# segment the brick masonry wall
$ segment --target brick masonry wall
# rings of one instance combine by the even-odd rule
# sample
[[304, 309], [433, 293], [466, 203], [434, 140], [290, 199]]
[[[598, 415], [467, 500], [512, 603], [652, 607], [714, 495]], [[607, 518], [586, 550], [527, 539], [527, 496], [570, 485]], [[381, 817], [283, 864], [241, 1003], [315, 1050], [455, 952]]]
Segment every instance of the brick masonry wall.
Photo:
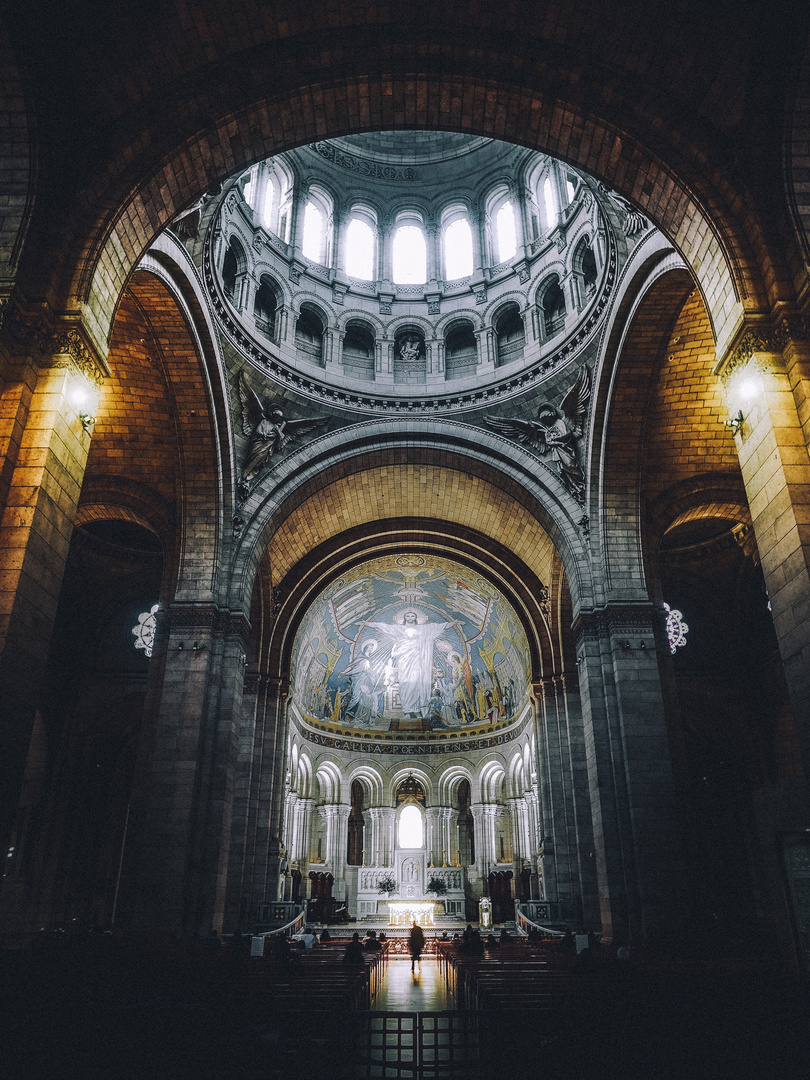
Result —
[[648, 504], [679, 482], [696, 475], [717, 471], [741, 476], [736, 449], [730, 429], [723, 425], [729, 412], [720, 380], [712, 374], [715, 353], [710, 324], [699, 292], [696, 288], [685, 302], [669, 336], [648, 408], [645, 423], [643, 492]]

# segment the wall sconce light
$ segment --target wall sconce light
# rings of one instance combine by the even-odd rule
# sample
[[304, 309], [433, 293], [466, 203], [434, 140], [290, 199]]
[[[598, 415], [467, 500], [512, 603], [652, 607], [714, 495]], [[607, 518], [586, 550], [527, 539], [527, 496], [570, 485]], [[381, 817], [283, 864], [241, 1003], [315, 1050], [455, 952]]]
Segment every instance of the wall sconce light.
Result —
[[79, 413], [78, 416], [79, 420], [84, 431], [89, 434], [92, 434], [93, 428], [97, 421], [96, 417], [87, 413]]
[[731, 428], [732, 434], [736, 436], [739, 432], [743, 424], [745, 419], [741, 410], [738, 410], [736, 415], [726, 420], [724, 426]]

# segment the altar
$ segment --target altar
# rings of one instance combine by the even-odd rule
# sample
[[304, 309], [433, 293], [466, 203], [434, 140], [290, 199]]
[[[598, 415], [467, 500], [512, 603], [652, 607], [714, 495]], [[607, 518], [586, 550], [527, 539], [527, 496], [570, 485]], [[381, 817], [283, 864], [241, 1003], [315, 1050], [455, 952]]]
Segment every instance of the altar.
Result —
[[403, 926], [410, 925], [415, 921], [421, 925], [433, 926], [436, 904], [432, 901], [418, 901], [409, 900], [405, 901], [389, 901], [387, 905], [389, 914], [389, 926]]

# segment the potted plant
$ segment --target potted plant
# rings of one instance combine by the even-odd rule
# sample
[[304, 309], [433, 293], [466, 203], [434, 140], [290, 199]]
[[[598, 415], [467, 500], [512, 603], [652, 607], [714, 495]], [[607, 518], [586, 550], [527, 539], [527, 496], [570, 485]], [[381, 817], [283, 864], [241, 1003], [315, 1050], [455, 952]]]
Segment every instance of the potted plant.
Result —
[[448, 891], [448, 887], [445, 880], [436, 876], [432, 876], [428, 882], [425, 890], [427, 894], [433, 894], [438, 897], [441, 897], [446, 895]]
[[390, 875], [381, 879], [378, 883], [378, 891], [382, 894], [389, 895], [397, 890], [397, 883], [394, 877]]

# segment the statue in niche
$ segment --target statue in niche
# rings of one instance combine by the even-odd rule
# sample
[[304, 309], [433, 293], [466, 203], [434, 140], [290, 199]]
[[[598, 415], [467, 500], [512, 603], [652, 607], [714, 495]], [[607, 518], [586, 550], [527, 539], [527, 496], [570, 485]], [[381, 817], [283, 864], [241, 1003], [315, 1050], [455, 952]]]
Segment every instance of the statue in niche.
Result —
[[557, 472], [566, 488], [579, 504], [583, 504], [585, 499], [585, 476], [579, 461], [577, 441], [583, 434], [591, 395], [591, 381], [589, 369], [583, 365], [577, 381], [564, 397], [559, 408], [547, 402], [539, 407], [536, 420], [508, 419], [491, 416], [484, 417], [487, 425], [502, 434], [532, 448], [542, 455], [550, 454]]
[[283, 411], [278, 404], [272, 404], [268, 412], [257, 395], [249, 386], [242, 371], [238, 381], [238, 390], [241, 408], [242, 433], [251, 439], [238, 490], [240, 500], [244, 501], [250, 493], [252, 481], [270, 460], [274, 453], [286, 449], [299, 437], [322, 426], [327, 422], [325, 418], [307, 419], [289, 421], [285, 419]]
[[399, 355], [400, 360], [406, 363], [412, 363], [419, 360], [421, 348], [421, 343], [419, 338], [415, 336], [407, 336], [402, 339], [400, 344]]

